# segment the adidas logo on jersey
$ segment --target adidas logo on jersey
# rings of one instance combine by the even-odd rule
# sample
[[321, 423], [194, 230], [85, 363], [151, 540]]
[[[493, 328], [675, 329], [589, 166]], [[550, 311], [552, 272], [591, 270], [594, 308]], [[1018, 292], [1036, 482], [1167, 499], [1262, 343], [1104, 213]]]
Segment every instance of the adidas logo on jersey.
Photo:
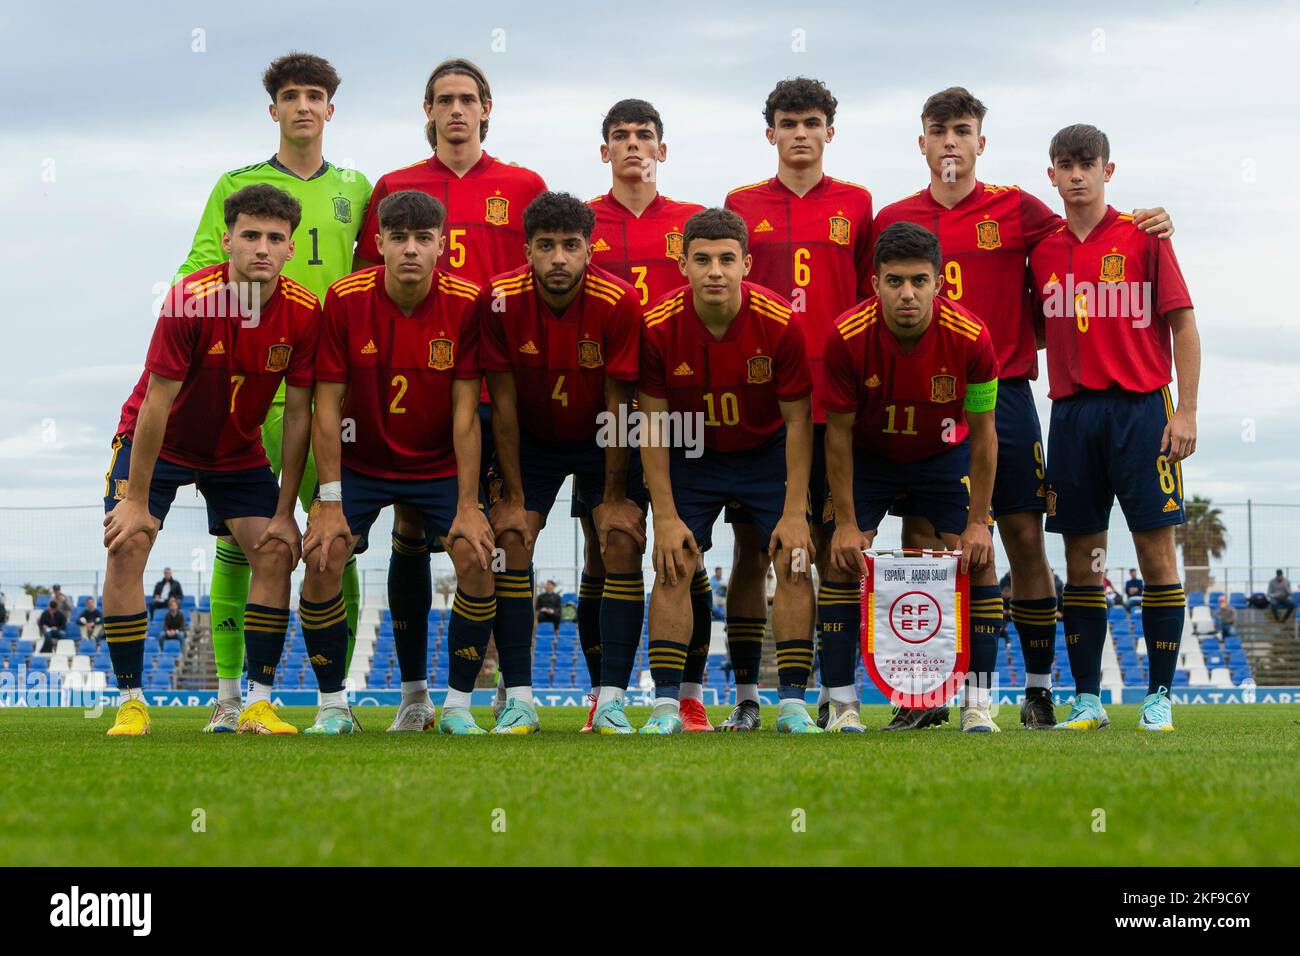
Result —
[[460, 648], [455, 651], [455, 656], [471, 661], [479, 661], [480, 657], [476, 648], [472, 646]]
[[529, 340], [517, 350], [522, 354], [535, 355], [539, 355], [539, 350], [533, 341]]
[[878, 375], [872, 374], [865, 382], [866, 387], [871, 388], [878, 388], [882, 383]]
[[597, 238], [592, 246], [592, 252], [602, 252], [611, 250], [609, 244], [602, 238]]
[[693, 370], [687, 362], [682, 362], [673, 372], [673, 376], [691, 376], [695, 374]]
[[209, 355], [224, 355], [226, 352], [223, 341], [220, 340], [210, 347], [207, 353]]
[[238, 631], [238, 625], [233, 617], [227, 617], [216, 626], [215, 630], [219, 632], [226, 631]]
[[377, 349], [372, 339], [371, 338], [361, 350], [361, 354], [365, 355], [377, 353]]
[[1162, 513], [1170, 513], [1178, 511], [1180, 507], [1176, 501], [1171, 496], [1166, 502], [1162, 509]]
[[758, 233], [769, 232], [774, 231], [774, 228], [766, 218], [759, 222], [754, 228], [753, 232]]

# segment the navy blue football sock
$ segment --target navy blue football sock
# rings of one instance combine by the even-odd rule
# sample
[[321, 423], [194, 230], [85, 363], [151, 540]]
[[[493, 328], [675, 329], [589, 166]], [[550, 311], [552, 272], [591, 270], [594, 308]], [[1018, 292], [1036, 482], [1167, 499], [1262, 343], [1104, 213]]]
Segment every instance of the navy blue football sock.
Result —
[[977, 585], [970, 588], [970, 604], [971, 644], [969, 667], [969, 678], [978, 682], [978, 687], [985, 692], [991, 689], [999, 648], [999, 634], [1003, 621], [1004, 606], [1000, 588], [996, 585]]
[[[644, 577], [641, 571], [629, 573], [606, 573], [600, 614], [601, 656], [601, 687], [626, 689], [630, 681], [641, 634], [645, 610]], [[681, 678], [679, 673], [676, 683], [680, 684]]]
[[1011, 614], [1018, 633], [1027, 674], [1051, 675], [1055, 656], [1055, 636], [1057, 603], [1054, 597], [1045, 598], [1011, 602]]
[[469, 595], [458, 587], [453, 602], [453, 611], [448, 629], [449, 685], [452, 689], [463, 692], [472, 692], [484, 660], [496, 613], [496, 599], [494, 595], [478, 597]]
[[145, 640], [148, 624], [147, 611], [142, 611], [134, 614], [103, 616], [103, 625], [118, 689], [125, 690], [142, 687]]
[[812, 665], [813, 645], [811, 635], [783, 641], [778, 639], [775, 643], [776, 657], [778, 672], [778, 695], [781, 700], [793, 698], [803, 702]]
[[683, 672], [687, 656], [687, 647], [674, 642], [660, 639], [650, 639], [648, 653], [652, 677], [655, 683], [655, 693], [657, 697], [679, 698]]
[[532, 654], [533, 597], [530, 569], [508, 569], [495, 575], [496, 599], [496, 621], [493, 631], [497, 648], [501, 678], [506, 688], [531, 686]]
[[761, 664], [763, 643], [766, 620], [761, 618], [749, 618], [727, 614], [726, 623], [728, 653], [732, 664], [734, 681], [737, 685], [746, 684], [758, 685]]
[[697, 570], [692, 579], [691, 586], [691, 597], [693, 621], [691, 638], [688, 648], [687, 658], [682, 679], [683, 683], [702, 683], [711, 640], [712, 620], [711, 608], [712, 600], [712, 592], [707, 575], [703, 570]]
[[312, 602], [300, 598], [299, 613], [308, 655], [322, 693], [333, 693], [343, 690], [346, 677], [346, 662], [349, 632], [346, 607], [341, 591], [336, 597], [320, 602]]
[[1186, 595], [1181, 583], [1162, 585], [1146, 585], [1143, 592], [1142, 617], [1148, 660], [1148, 693], [1156, 693], [1159, 687], [1171, 688], [1178, 660], [1186, 608]]
[[825, 582], [820, 585], [818, 593], [818, 621], [821, 640], [821, 683], [828, 688], [853, 686], [861, 623], [860, 584], [853, 582]]
[[430, 570], [430, 558], [425, 541], [393, 532], [387, 584], [389, 607], [393, 625], [394, 641], [402, 682], [427, 681], [428, 614], [432, 606], [432, 586]]
[[244, 625], [246, 654], [249, 680], [265, 685], [273, 685], [278, 664], [282, 655], [289, 615], [288, 608], [275, 608], [251, 603], [245, 604]]
[[1107, 605], [1103, 586], [1065, 586], [1063, 601], [1064, 626], [1069, 659], [1076, 685], [1076, 693], [1100, 694], [1101, 662], [1107, 628]]
[[600, 617], [605, 577], [589, 575], [584, 572], [581, 576], [578, 594], [577, 617], [577, 627], [579, 639], [589, 676], [590, 687], [599, 687], [601, 680], [601, 646]]

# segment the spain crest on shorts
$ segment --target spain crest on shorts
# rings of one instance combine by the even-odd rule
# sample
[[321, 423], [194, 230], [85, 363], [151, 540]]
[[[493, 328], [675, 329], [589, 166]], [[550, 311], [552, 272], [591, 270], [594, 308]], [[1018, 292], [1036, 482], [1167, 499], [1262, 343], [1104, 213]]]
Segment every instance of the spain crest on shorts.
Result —
[[946, 403], [956, 400], [956, 377], [949, 374], [941, 374], [931, 377], [931, 401], [937, 403]]
[[747, 359], [747, 382], [751, 384], [763, 384], [769, 382], [772, 377], [772, 365], [770, 356], [758, 355]]
[[578, 367], [590, 369], [597, 368], [604, 364], [600, 343], [593, 340], [583, 339], [578, 342]]
[[848, 245], [850, 241], [851, 225], [849, 218], [839, 215], [829, 217], [829, 240], [841, 245]]
[[1058, 501], [1057, 492], [1049, 489], [1046, 494], [1046, 512], [1048, 516], [1055, 516], [1057, 512], [1057, 505]]
[[454, 365], [454, 345], [451, 340], [444, 338], [429, 341], [429, 355], [428, 366], [436, 370], [448, 370]]
[[128, 491], [128, 479], [115, 479], [113, 499], [119, 501], [125, 499]]
[[666, 246], [665, 257], [672, 259], [677, 259], [683, 254], [683, 245], [684, 233], [676, 231], [665, 232], [665, 240]]
[[495, 196], [486, 198], [485, 222], [494, 225], [506, 225], [509, 220], [508, 206], [510, 202], [505, 197]]
[[1100, 282], [1116, 283], [1124, 281], [1125, 271], [1125, 257], [1121, 254], [1114, 253], [1103, 256], [1101, 264]]
[[287, 369], [292, 349], [291, 345], [281, 344], [272, 345], [269, 349], [265, 370], [271, 372], [281, 372]]
[[980, 249], [991, 250], [1002, 246], [998, 222], [990, 219], [978, 222], [976, 226], [977, 232], [977, 244]]
[[352, 206], [351, 202], [347, 197], [337, 196], [332, 200], [334, 218], [339, 222], [346, 224], [352, 222]]

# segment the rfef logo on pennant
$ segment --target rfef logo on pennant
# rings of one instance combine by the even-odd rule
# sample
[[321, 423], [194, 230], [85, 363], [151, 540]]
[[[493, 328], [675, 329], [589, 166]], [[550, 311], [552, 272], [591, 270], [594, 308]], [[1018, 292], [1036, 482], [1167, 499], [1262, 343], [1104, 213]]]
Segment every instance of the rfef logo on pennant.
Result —
[[942, 706], [958, 692], [965, 678], [969, 660], [969, 575], [959, 572], [957, 554], [943, 553], [912, 556], [868, 553], [861, 591], [862, 617], [861, 644], [864, 663], [873, 682], [897, 707], [926, 708]]
[[150, 935], [151, 929], [151, 893], [82, 893], [75, 884], [68, 893], [56, 893], [51, 898], [50, 925], [54, 927], [129, 927], [137, 937]]

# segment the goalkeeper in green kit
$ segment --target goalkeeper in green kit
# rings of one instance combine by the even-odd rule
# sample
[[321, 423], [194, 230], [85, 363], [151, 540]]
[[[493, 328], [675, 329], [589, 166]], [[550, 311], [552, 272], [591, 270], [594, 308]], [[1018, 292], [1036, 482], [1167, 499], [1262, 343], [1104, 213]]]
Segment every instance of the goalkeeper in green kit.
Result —
[[[226, 197], [249, 184], [266, 183], [288, 192], [302, 204], [302, 221], [292, 237], [294, 249], [282, 272], [311, 290], [323, 302], [328, 286], [353, 271], [353, 252], [358, 231], [364, 222], [372, 184], [358, 171], [336, 167], [323, 159], [323, 132], [334, 111], [332, 100], [341, 80], [332, 66], [321, 57], [295, 52], [276, 59], [263, 75], [263, 83], [272, 101], [269, 115], [280, 127], [279, 149], [270, 159], [222, 175], [211, 192], [185, 263], [178, 269], [178, 279], [224, 259], [220, 241], [225, 230], [223, 207]], [[232, 537], [220, 537], [217, 543], [210, 595], [213, 644], [219, 682], [218, 699], [204, 732], [213, 733], [235, 732], [241, 707], [241, 679], [244, 657], [243, 613], [251, 577], [248, 561]], [[274, 471], [279, 476], [284, 393], [283, 384], [262, 428], [262, 441]], [[348, 663], [350, 667], [361, 594], [355, 560], [350, 558], [343, 574], [343, 589], [349, 628]], [[314, 461], [309, 454], [299, 494], [304, 510], [309, 510], [317, 479]]]

